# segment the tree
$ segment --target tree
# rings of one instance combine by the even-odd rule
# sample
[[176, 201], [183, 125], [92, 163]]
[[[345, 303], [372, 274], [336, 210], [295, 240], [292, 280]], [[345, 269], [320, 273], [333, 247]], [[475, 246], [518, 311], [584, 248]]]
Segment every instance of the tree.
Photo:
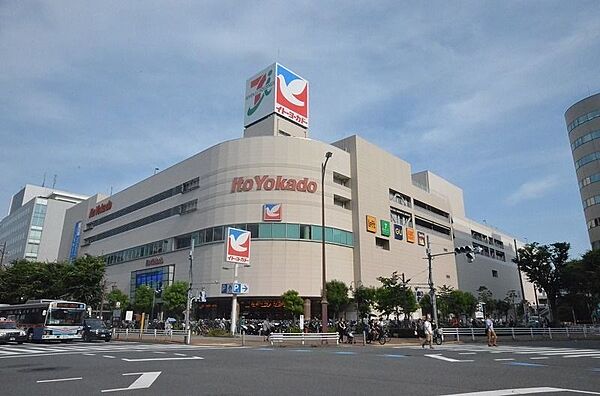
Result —
[[72, 265], [67, 265], [67, 269], [64, 280], [66, 292], [69, 299], [85, 303], [89, 306], [92, 306], [100, 304], [103, 292], [103, 281], [105, 270], [104, 258], [86, 255], [75, 260]]
[[332, 309], [335, 318], [338, 318], [340, 311], [344, 309], [349, 304], [350, 300], [348, 296], [348, 288], [345, 283], [337, 280], [333, 280], [326, 283], [327, 297], [328, 304]]
[[449, 305], [450, 294], [454, 290], [453, 287], [446, 285], [442, 285], [438, 291], [436, 298], [436, 305], [437, 309], [440, 313], [443, 320], [446, 320], [451, 312]]
[[[565, 242], [558, 242], [548, 245], [540, 245], [536, 242], [524, 246], [523, 248], [518, 249], [519, 264], [522, 271], [527, 274], [529, 280], [543, 289], [547, 296], [549, 305], [552, 315], [552, 321], [554, 324], [558, 320], [557, 311], [558, 306], [557, 303], [561, 293], [562, 282], [567, 269], [568, 255], [570, 244]], [[515, 258], [513, 261], [517, 262]]]
[[140, 313], [143, 312], [150, 312], [153, 300], [154, 294], [154, 289], [147, 285], [141, 285], [136, 289], [135, 294], [135, 298], [133, 304], [134, 310]]
[[372, 287], [367, 287], [360, 285], [353, 290], [353, 301], [356, 306], [358, 318], [365, 318], [371, 313], [371, 309], [374, 302], [375, 301], [376, 289]]
[[448, 312], [454, 314], [457, 318], [461, 315], [465, 315], [469, 317], [473, 315], [475, 311], [477, 303], [477, 299], [470, 293], [459, 290], [453, 290], [447, 295], [446, 299]]
[[169, 311], [176, 316], [179, 317], [181, 312], [182, 312], [186, 309], [187, 305], [188, 287], [189, 287], [188, 282], [182, 281], [175, 281], [170, 285], [165, 288], [162, 293], [162, 299], [168, 311]]
[[570, 307], [574, 317], [576, 312], [579, 318], [591, 318], [597, 305], [600, 301], [600, 250], [590, 250], [583, 255], [579, 260], [573, 260], [568, 263], [563, 279], [562, 286], [567, 295], [563, 299]]
[[119, 308], [117, 308], [117, 302], [120, 302], [120, 309], [125, 309], [129, 303], [129, 297], [125, 293], [118, 289], [114, 289], [107, 295], [107, 299], [110, 309], [114, 310]]
[[477, 291], [478, 291], [478, 297], [477, 299], [479, 302], [484, 304], [484, 309], [485, 313], [490, 315], [494, 313], [496, 309], [496, 301], [493, 297], [493, 293], [485, 286], [480, 286]]
[[303, 299], [299, 296], [298, 292], [294, 290], [289, 290], [282, 294], [283, 305], [285, 310], [291, 313], [294, 319], [297, 315], [298, 316], [304, 312], [304, 303]]

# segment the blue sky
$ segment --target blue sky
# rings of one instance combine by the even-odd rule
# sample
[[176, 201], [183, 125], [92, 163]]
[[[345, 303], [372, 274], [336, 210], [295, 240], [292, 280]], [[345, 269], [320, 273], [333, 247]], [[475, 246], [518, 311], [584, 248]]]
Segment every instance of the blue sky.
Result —
[[56, 188], [86, 194], [116, 192], [152, 174], [155, 167], [163, 169], [221, 141], [242, 136], [245, 79], [276, 60], [308, 79], [311, 85], [311, 138], [330, 142], [356, 133], [411, 163], [414, 171], [429, 170], [464, 188], [467, 216], [485, 222], [530, 242], [570, 241], [574, 257], [590, 248], [564, 118], [564, 111], [578, 100], [600, 91], [600, 10], [597, 1], [493, 2], [293, 2], [104, 1], [100, 2], [32, 1], [1, 1], [0, 5], [0, 213], [7, 213], [10, 197], [26, 183], [41, 184], [45, 173], [47, 186], [57, 174]]

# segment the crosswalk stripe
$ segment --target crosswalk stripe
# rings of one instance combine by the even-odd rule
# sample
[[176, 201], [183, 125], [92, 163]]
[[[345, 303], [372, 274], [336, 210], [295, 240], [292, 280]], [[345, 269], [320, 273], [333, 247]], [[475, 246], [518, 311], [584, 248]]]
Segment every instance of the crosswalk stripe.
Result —
[[15, 355], [19, 353], [16, 352], [12, 352], [8, 351], [0, 350], [0, 355]]

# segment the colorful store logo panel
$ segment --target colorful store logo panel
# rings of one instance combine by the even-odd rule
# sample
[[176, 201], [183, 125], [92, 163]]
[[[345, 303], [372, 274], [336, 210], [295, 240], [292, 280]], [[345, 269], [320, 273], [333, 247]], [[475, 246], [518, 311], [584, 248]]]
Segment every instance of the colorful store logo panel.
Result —
[[415, 243], [415, 230], [412, 228], [408, 228], [407, 226], [406, 231], [406, 238], [407, 242], [411, 243]]
[[304, 127], [308, 127], [309, 115], [308, 101], [309, 97], [309, 89], [307, 81], [281, 65], [277, 64], [277, 91], [275, 107], [275, 111], [282, 116]]
[[394, 224], [394, 235], [395, 239], [399, 240], [403, 240], [403, 229], [402, 225], [396, 224]]
[[369, 232], [376, 233], [377, 231], [377, 221], [376, 217], [369, 215], [366, 216], [367, 230]]
[[250, 262], [250, 248], [251, 232], [244, 230], [228, 227], [227, 230], [226, 257], [226, 261], [229, 262], [247, 264]]
[[381, 234], [383, 236], [389, 237], [390, 235], [390, 222], [385, 220], [380, 220]]
[[246, 83], [245, 107], [244, 116], [244, 126], [247, 126], [261, 119], [274, 112], [275, 104], [275, 95], [274, 91], [275, 85], [275, 65], [273, 64], [250, 78]]
[[264, 204], [263, 207], [263, 221], [281, 221], [282, 219], [282, 206], [281, 202], [276, 204]]
[[420, 232], [417, 232], [418, 245], [423, 246], [425, 246], [426, 242], [426, 240], [425, 233], [418, 231]]

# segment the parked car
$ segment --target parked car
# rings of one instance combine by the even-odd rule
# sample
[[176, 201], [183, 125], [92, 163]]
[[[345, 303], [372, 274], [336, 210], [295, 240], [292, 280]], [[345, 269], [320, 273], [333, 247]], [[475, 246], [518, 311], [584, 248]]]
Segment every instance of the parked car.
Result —
[[14, 321], [2, 320], [0, 323], [0, 343], [15, 342], [21, 344], [27, 340], [27, 333], [24, 331], [16, 327], [16, 323]]
[[83, 340], [87, 342], [91, 342], [93, 340], [103, 340], [106, 342], [110, 342], [112, 335], [111, 329], [107, 328], [104, 322], [99, 319], [95, 319], [89, 318], [84, 320], [83, 335]]

